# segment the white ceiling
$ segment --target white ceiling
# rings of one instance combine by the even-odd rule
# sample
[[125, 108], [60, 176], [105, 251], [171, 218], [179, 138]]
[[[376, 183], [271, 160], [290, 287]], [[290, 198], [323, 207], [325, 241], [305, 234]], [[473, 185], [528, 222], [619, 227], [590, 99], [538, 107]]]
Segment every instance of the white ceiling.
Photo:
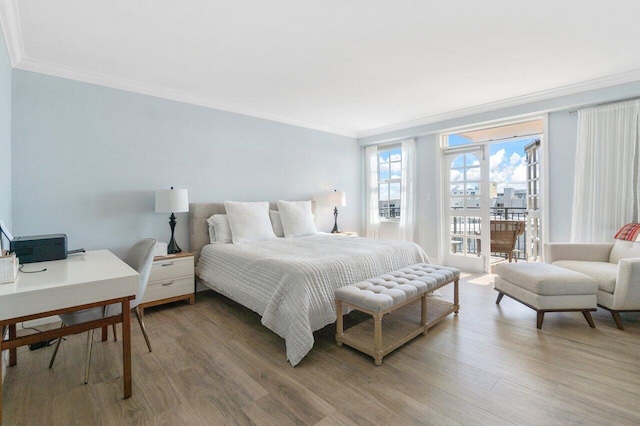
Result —
[[640, 0], [562, 0], [515, 1], [511, 0], [444, 1], [430, 0], [235, 0], [231, 1], [181, 0], [100, 0], [0, 0], [2, 23], [12, 61], [15, 67], [197, 104], [356, 137], [513, 104], [632, 81], [640, 80]]

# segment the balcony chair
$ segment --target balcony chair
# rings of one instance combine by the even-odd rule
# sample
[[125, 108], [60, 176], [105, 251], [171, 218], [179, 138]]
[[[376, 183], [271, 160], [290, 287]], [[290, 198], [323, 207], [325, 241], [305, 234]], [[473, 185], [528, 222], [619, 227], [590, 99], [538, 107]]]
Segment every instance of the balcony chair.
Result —
[[[504, 253], [508, 259], [510, 264], [514, 258], [513, 255], [518, 237], [524, 233], [525, 229], [525, 221], [509, 220], [490, 220], [490, 233], [491, 245], [490, 249], [492, 253]], [[514, 259], [517, 263], [517, 258]]]
[[[550, 243], [544, 245], [544, 254], [545, 262], [591, 276], [598, 281], [597, 303], [599, 307], [609, 310], [619, 330], [624, 330], [620, 312], [640, 311], [640, 224], [629, 224], [622, 228], [616, 235], [616, 240], [614, 244], [579, 243], [575, 244], [563, 243]], [[635, 233], [629, 230], [635, 226]]]
[[[139, 241], [128, 251], [122, 260], [139, 273], [139, 287], [135, 299], [131, 301], [130, 306], [135, 313], [150, 353], [152, 350], [143, 320], [138, 309], [138, 305], [143, 299], [152, 265], [154, 249], [156, 244], [156, 240], [148, 238]], [[121, 314], [122, 305], [119, 303], [101, 307], [91, 308], [67, 314], [63, 314], [59, 315], [62, 322], [61, 327], [69, 326], [102, 318]], [[88, 383], [94, 329], [88, 332], [87, 341], [84, 384]], [[62, 339], [58, 339], [48, 368], [52, 368]], [[113, 326], [114, 336], [114, 340], [117, 340], [115, 323]], [[103, 340], [106, 340], [106, 326], [103, 330]]]

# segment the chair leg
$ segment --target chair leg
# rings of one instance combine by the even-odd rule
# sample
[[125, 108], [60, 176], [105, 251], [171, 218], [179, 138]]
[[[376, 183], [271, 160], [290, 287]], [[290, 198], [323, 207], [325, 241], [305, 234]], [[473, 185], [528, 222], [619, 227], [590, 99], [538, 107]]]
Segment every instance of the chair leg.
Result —
[[[56, 343], [56, 345], [50, 361], [49, 368], [50, 369], [52, 368], [58, 351], [60, 344], [62, 340], [62, 337], [59, 337]], [[66, 324], [62, 323], [60, 328], [63, 328], [65, 325]]]
[[624, 330], [624, 327], [621, 318], [620, 313], [617, 311], [613, 311], [612, 309], [611, 313], [618, 329], [623, 330]]
[[116, 324], [114, 324], [112, 325], [114, 337], [114, 342], [117, 341], [117, 333]]
[[537, 311], [537, 329], [541, 329], [543, 322], [544, 316], [544, 312], [542, 311]]
[[137, 305], [134, 309], [137, 319], [144, 337], [148, 348], [150, 353], [152, 350], [148, 336], [145, 326], [138, 308]]
[[88, 382], [90, 368], [92, 345], [94, 333], [93, 329], [88, 332], [87, 345], [87, 350], [85, 368], [85, 373], [84, 384], [87, 384]]
[[504, 293], [500, 292], [499, 292], [495, 303], [498, 304], [500, 303], [504, 295]]

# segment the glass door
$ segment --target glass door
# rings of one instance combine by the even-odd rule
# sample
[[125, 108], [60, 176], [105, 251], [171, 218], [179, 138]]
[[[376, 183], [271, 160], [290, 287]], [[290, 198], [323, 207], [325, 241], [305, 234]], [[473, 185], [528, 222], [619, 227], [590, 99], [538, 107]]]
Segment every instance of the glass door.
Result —
[[444, 245], [443, 249], [445, 264], [465, 270], [477, 272], [487, 272], [489, 268], [490, 255], [489, 212], [488, 149], [486, 145], [478, 145], [467, 147], [458, 147], [444, 151], [444, 193], [449, 195], [444, 197], [444, 222], [443, 237]]
[[526, 159], [527, 199], [527, 214], [526, 231], [527, 241], [528, 261], [541, 261], [542, 212], [541, 181], [540, 159], [540, 140], [536, 140], [525, 147]]

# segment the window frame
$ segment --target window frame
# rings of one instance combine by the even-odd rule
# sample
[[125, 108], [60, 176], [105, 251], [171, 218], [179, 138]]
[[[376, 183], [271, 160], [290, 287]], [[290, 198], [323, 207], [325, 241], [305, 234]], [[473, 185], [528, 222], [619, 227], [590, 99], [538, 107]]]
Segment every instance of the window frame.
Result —
[[[388, 185], [386, 202], [387, 202], [386, 210], [389, 216], [391, 207], [390, 204], [391, 199], [390, 196], [391, 192], [390, 188], [391, 184], [396, 183], [400, 185], [400, 205], [403, 199], [401, 199], [402, 183], [402, 168], [404, 160], [402, 154], [402, 144], [393, 144], [378, 147], [377, 154], [377, 170], [378, 202], [378, 216], [380, 223], [385, 222], [398, 223], [400, 220], [401, 210], [400, 215], [393, 217], [385, 217], [380, 214], [382, 209], [380, 206], [381, 198], [381, 193], [380, 189], [381, 185]], [[400, 178], [392, 178], [391, 167], [392, 163], [400, 163]], [[380, 179], [380, 167], [384, 164], [389, 165], [389, 175], [388, 179]], [[391, 161], [391, 151], [395, 150], [400, 150], [400, 161]], [[386, 152], [390, 154], [386, 162], [380, 162], [380, 155]], [[396, 207], [400, 210], [400, 206]]]

